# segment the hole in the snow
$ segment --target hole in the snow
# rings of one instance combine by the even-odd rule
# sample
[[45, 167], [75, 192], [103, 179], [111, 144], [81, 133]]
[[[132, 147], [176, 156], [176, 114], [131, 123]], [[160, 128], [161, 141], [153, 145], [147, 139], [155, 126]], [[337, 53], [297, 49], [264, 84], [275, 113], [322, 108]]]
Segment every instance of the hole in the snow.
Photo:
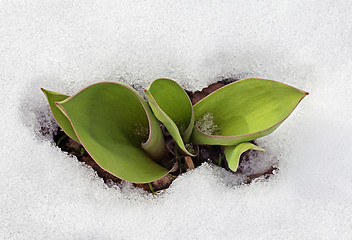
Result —
[[[51, 134], [52, 137], [54, 131], [54, 142], [64, 151], [71, 155], [76, 156], [78, 160], [92, 167], [108, 186], [121, 183], [122, 180], [101, 168], [89, 155], [82, 145], [69, 138], [58, 126], [56, 131], [49, 130], [52, 125], [48, 125], [44, 123], [40, 131], [44, 135]], [[253, 151], [248, 151], [241, 155], [240, 163], [237, 172], [233, 174], [242, 176], [243, 181], [238, 184], [249, 183], [255, 179], [260, 178], [268, 179], [277, 169], [274, 165], [270, 164], [266, 166], [259, 167], [255, 167], [260, 161], [260, 153]], [[205, 162], [211, 163], [230, 171], [224, 156], [223, 147], [211, 145], [201, 145], [197, 147], [198, 156], [192, 158], [196, 168]], [[235, 81], [240, 80], [235, 78], [224, 78], [222, 80], [212, 84], [200, 91], [192, 92], [186, 91], [190, 98], [193, 105], [211, 93], [222, 87]], [[178, 169], [170, 174], [152, 183], [152, 188], [156, 191], [167, 188], [178, 175], [182, 173]], [[173, 150], [175, 144], [172, 138], [165, 128], [165, 127], [161, 125], [168, 148]], [[150, 191], [150, 186], [147, 184], [133, 184], [137, 187], [142, 188], [147, 191]], [[184, 158], [180, 163], [182, 167], [181, 169], [186, 169]], [[40, 116], [39, 119], [49, 119], [45, 116]], [[170, 152], [170, 157], [173, 157]]]

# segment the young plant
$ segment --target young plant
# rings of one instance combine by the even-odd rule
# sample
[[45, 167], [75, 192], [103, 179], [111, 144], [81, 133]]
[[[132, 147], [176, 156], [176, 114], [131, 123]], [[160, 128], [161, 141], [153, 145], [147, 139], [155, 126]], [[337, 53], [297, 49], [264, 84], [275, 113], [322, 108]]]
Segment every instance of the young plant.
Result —
[[[263, 79], [252, 78], [248, 78], [227, 85], [217, 90], [201, 100], [189, 110], [190, 99], [181, 87], [173, 81], [168, 79], [159, 79], [152, 83], [146, 91], [146, 94], [152, 109], [158, 120], [165, 124], [168, 130], [177, 133], [177, 124], [172, 123], [183, 113], [187, 123], [192, 124], [195, 122], [195, 126], [188, 126], [188, 129], [193, 129], [190, 142], [195, 145], [220, 145], [224, 146], [224, 153], [230, 169], [235, 172], [238, 166], [240, 155], [244, 152], [250, 149], [264, 151], [264, 149], [258, 147], [253, 144], [247, 142], [255, 139], [268, 135], [278, 128], [283, 121], [289, 116], [298, 104], [308, 93], [298, 89], [276, 81]], [[178, 134], [177, 139], [178, 146], [188, 155], [193, 156], [183, 149], [183, 143], [180, 139], [180, 134]]]
[[91, 156], [103, 169], [120, 178], [131, 182], [140, 183], [144, 183], [151, 182], [165, 175], [170, 171], [160, 165], [160, 161], [167, 157], [167, 152], [159, 123], [155, 118], [145, 100], [132, 88], [122, 83], [106, 82], [91, 85], [70, 97], [42, 89], [46, 95], [55, 118], [64, 131], [75, 140], [80, 142]]
[[148, 103], [131, 87], [123, 83], [107, 82], [94, 84], [82, 90], [71, 97], [42, 89], [46, 96], [54, 116], [61, 127], [71, 138], [82, 144], [90, 155], [103, 169], [120, 178], [134, 183], [148, 183], [160, 178], [167, 174], [169, 170], [159, 164], [168, 160], [168, 155], [158, 120], [164, 125], [174, 140], [179, 149], [187, 156], [188, 166], [192, 165], [191, 157], [197, 154], [193, 147], [197, 145], [224, 145], [224, 152], [229, 168], [233, 171], [237, 170], [241, 154], [250, 149], [263, 151], [265, 150], [247, 141], [265, 136], [273, 132], [292, 112], [298, 104], [308, 93], [293, 87], [271, 80], [249, 78], [232, 83], [221, 88], [206, 97], [193, 106], [186, 92], [174, 81], [167, 79], [156, 79], [145, 91]]
[[189, 144], [194, 125], [194, 114], [191, 102], [186, 92], [175, 81], [167, 79], [156, 79], [145, 91], [148, 101], [148, 102], [156, 117], [161, 122], [162, 122], [173, 138], [178, 146], [186, 155], [195, 156], [195, 153], [191, 145]]

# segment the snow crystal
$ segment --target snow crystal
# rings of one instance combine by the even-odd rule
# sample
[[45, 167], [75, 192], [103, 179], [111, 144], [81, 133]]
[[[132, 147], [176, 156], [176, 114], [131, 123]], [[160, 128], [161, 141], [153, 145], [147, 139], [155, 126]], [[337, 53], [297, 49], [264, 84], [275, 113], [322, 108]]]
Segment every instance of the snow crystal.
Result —
[[199, 119], [195, 122], [195, 126], [202, 132], [209, 135], [221, 135], [221, 129], [214, 121], [214, 115], [211, 113], [206, 113]]
[[[271, 0], [225, 1], [156, 1], [104, 1], [78, 0], [74, 1], [1, 1], [0, 6], [0, 121], [1, 145], [0, 176], [0, 239], [352, 239], [352, 148], [352, 106], [351, 61], [352, 43], [352, 2], [347, 0], [335, 1], [277, 1]], [[268, 180], [261, 179], [248, 185], [240, 185], [243, 177], [206, 163], [177, 178], [168, 190], [156, 195], [148, 194], [128, 184], [107, 186], [93, 170], [57, 148], [51, 139], [57, 127], [40, 87], [67, 94], [71, 94], [92, 83], [103, 81], [120, 81], [133, 85], [141, 92], [154, 79], [164, 77], [173, 79], [189, 90], [199, 90], [211, 83], [223, 78], [235, 76], [274, 79], [308, 91], [309, 95], [275, 133], [256, 142], [267, 151], [258, 155], [261, 170], [276, 163], [280, 171]]]

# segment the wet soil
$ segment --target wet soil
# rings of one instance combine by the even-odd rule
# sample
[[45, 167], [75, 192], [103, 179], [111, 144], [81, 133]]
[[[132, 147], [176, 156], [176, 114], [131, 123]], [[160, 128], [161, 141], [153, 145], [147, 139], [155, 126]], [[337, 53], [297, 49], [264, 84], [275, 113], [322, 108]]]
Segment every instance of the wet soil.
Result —
[[[118, 184], [124, 181], [101, 168], [90, 156], [86, 151], [83, 146], [67, 136], [60, 128], [54, 138], [54, 140], [58, 147], [69, 154], [76, 156], [79, 161], [83, 162], [94, 169], [99, 177], [101, 177], [107, 185]], [[167, 146], [170, 151], [169, 156], [175, 163], [175, 167], [164, 166], [171, 170], [170, 173], [164, 177], [149, 184], [132, 184], [135, 186], [143, 189], [149, 192], [156, 192], [168, 188], [174, 179], [179, 175], [186, 171], [189, 167], [183, 156], [180, 156], [174, 152], [175, 146], [174, 141], [163, 125], [161, 123], [161, 126]], [[224, 156], [223, 146], [214, 145], [199, 145], [197, 148], [198, 155], [192, 158], [195, 167], [199, 166], [204, 162], [208, 162], [224, 168], [230, 171]], [[190, 98], [193, 105], [211, 93], [224, 86], [230, 83], [237, 81], [239, 79], [230, 78], [226, 78], [210, 85], [208, 87], [204, 88], [200, 91], [192, 92], [185, 90]], [[251, 175], [248, 175], [244, 183], [250, 183], [255, 179], [261, 177], [268, 178], [278, 169], [274, 166], [270, 166], [266, 171]], [[236, 173], [242, 173], [246, 162], [253, 161], [248, 152], [242, 153], [239, 167]]]

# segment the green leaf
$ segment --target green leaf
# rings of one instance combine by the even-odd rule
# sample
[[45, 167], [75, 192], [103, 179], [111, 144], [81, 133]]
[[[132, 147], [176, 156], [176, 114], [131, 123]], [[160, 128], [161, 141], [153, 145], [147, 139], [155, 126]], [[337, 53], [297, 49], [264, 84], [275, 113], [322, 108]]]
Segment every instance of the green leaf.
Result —
[[236, 145], [242, 142], [248, 141], [268, 135], [278, 128], [283, 121], [289, 116], [299, 103], [309, 93], [276, 81], [262, 79], [250, 78], [238, 81], [221, 88], [204, 98], [194, 106], [194, 110], [196, 122], [194, 130], [192, 134], [192, 142], [196, 144], [221, 145]]
[[50, 107], [55, 119], [62, 129], [69, 137], [73, 139], [77, 142], [79, 142], [79, 140], [76, 135], [73, 129], [71, 124], [67, 118], [64, 114], [55, 104], [55, 102], [62, 101], [68, 98], [69, 96], [51, 91], [46, 90], [42, 88], [41, 88], [47, 99]]
[[107, 171], [120, 178], [131, 182], [140, 183], [150, 182], [160, 178], [167, 174], [168, 170], [154, 161], [161, 158], [166, 157], [166, 148], [161, 130], [158, 122], [153, 115], [149, 107], [143, 98], [132, 88], [122, 83], [105, 82], [91, 85], [66, 100], [57, 103], [65, 113], [70, 121], [80, 141], [92, 158], [103, 168]]
[[173, 138], [181, 150], [187, 154], [187, 155], [194, 156], [186, 147], [185, 143], [189, 142], [191, 134], [193, 130], [194, 122], [194, 115], [191, 102], [186, 92], [175, 81], [167, 79], [156, 79], [145, 91], [148, 101], [148, 102], [156, 117], [161, 122], [162, 122]]
[[232, 146], [225, 146], [224, 151], [225, 157], [229, 167], [232, 171], [236, 172], [239, 165], [240, 155], [248, 150], [253, 149], [251, 150], [265, 151], [264, 149], [253, 144], [248, 142], [245, 142], [238, 145]]

